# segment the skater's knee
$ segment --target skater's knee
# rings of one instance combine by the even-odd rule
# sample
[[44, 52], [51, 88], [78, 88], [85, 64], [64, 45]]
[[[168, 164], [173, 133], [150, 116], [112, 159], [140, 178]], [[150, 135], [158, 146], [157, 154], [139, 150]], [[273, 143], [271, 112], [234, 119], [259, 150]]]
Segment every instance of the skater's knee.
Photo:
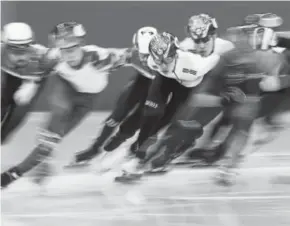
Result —
[[37, 139], [39, 145], [44, 146], [42, 147], [47, 147], [48, 149], [52, 149], [60, 142], [61, 138], [62, 138], [60, 134], [54, 133], [48, 130], [42, 130], [40, 131], [39, 131]]
[[106, 126], [111, 127], [117, 127], [120, 123], [120, 121], [111, 117], [109, 117], [105, 122]]
[[115, 109], [110, 116], [106, 119], [106, 124], [107, 122], [111, 123], [112, 122], [114, 124], [118, 124], [124, 120], [130, 112], [130, 109], [125, 109], [125, 107], [123, 108]]
[[146, 100], [143, 114], [146, 116], [150, 116], [163, 115], [165, 111], [165, 105], [156, 103], [156, 102], [150, 100]]
[[70, 101], [66, 101], [62, 99], [54, 98], [52, 98], [50, 102], [51, 112], [52, 110], [53, 114], [60, 115], [66, 115], [70, 112], [72, 107]]

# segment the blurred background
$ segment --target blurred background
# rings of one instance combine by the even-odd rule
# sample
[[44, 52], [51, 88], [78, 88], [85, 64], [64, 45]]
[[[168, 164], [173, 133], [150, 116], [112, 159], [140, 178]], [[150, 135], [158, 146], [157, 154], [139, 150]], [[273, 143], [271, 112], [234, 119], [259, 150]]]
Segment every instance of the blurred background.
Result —
[[[40, 44], [47, 45], [47, 34], [54, 25], [61, 22], [73, 20], [84, 24], [88, 33], [87, 44], [95, 44], [104, 47], [130, 47], [133, 34], [139, 27], [151, 25], [161, 29], [167, 30], [176, 35], [182, 40], [185, 36], [184, 29], [188, 19], [191, 15], [201, 13], [207, 13], [216, 18], [219, 24], [221, 34], [229, 26], [240, 24], [243, 18], [248, 14], [270, 12], [276, 13], [284, 18], [285, 22], [282, 28], [284, 30], [289, 30], [289, 24], [287, 23], [290, 19], [289, 11], [290, 3], [286, 1], [282, 2], [277, 1], [269, 2], [180, 2], [94, 2], [78, 1], [80, 2], [63, 2], [59, 1], [47, 2], [43, 1], [39, 2], [12, 1], [14, 2], [1, 1], [1, 28], [5, 23], [21, 21], [30, 24], [35, 31], [37, 40]], [[99, 102], [96, 107], [96, 110], [108, 110], [112, 108], [118, 95], [128, 80], [135, 72], [129, 68], [123, 68], [113, 73], [110, 78], [110, 83], [106, 90], [102, 93]], [[49, 94], [50, 88], [53, 84], [53, 79], [50, 80], [36, 106], [34, 111], [44, 111], [47, 109], [46, 104], [46, 98]]]

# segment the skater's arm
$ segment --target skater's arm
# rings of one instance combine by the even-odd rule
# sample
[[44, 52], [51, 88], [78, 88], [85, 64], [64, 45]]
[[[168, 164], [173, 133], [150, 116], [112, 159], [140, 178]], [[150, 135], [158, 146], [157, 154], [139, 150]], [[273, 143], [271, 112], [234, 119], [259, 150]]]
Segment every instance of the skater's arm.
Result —
[[[29, 103], [36, 94], [37, 91], [39, 87], [42, 83], [46, 81], [46, 79], [51, 73], [55, 64], [55, 57], [52, 58], [48, 57], [50, 54], [49, 52], [50, 50], [39, 44], [31, 46], [34, 48], [35, 60], [37, 60], [38, 64], [38, 71], [35, 71], [37, 79], [22, 79], [22, 83], [18, 90], [15, 92], [14, 97], [15, 102], [20, 105], [24, 105]], [[33, 76], [30, 77], [34, 78]]]
[[104, 48], [97, 46], [94, 45], [84, 46], [84, 50], [88, 51], [93, 53], [93, 58], [92, 62], [94, 66], [95, 67], [100, 70], [113, 70], [119, 67], [124, 66], [129, 63], [129, 59], [130, 59], [132, 53], [132, 49], [130, 48]]
[[60, 50], [56, 48], [49, 48], [45, 53], [40, 60], [40, 68], [44, 71], [43, 76], [43, 77], [47, 77], [56, 73], [54, 69], [58, 64], [60, 61]]
[[115, 68], [116, 68], [128, 65], [130, 62], [132, 56], [133, 50], [133, 48], [125, 48], [119, 49], [113, 48], [109, 48], [109, 57], [112, 59], [110, 59], [114, 69]]
[[39, 86], [39, 84], [33, 81], [32, 81], [27, 80], [23, 81], [21, 85], [17, 91], [15, 93], [13, 97], [15, 101], [18, 105], [23, 105], [28, 104], [36, 93]]

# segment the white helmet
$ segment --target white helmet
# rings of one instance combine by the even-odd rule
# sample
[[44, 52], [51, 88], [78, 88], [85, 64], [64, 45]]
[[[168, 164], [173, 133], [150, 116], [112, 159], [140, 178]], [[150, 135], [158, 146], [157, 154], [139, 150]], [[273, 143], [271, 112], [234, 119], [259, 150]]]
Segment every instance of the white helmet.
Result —
[[34, 36], [33, 32], [31, 28], [28, 24], [24, 23], [10, 23], [6, 25], [5, 25], [3, 29], [2, 40], [5, 44], [14, 45], [26, 45], [32, 43], [34, 40]]
[[139, 53], [145, 54], [149, 54], [149, 44], [151, 40], [157, 33], [157, 29], [153, 27], [142, 27], [134, 34], [133, 39], [133, 45], [138, 49]]
[[227, 35], [231, 42], [232, 41], [237, 47], [237, 43], [243, 41], [247, 40], [248, 44], [254, 49], [267, 50], [273, 46], [277, 45], [276, 44], [276, 34], [271, 28], [261, 27], [257, 25], [253, 24], [251, 25], [246, 25], [242, 26], [232, 27], [227, 30]]
[[250, 25], [253, 24], [258, 25], [264, 27], [271, 28], [275, 28], [280, 27], [283, 23], [283, 19], [279, 16], [275, 14], [271, 13], [265, 13], [263, 14], [251, 14], [245, 17], [244, 20], [244, 24]]
[[283, 19], [279, 16], [275, 14], [271, 13], [266, 13], [268, 14], [264, 14], [260, 16], [260, 19], [258, 23], [259, 26], [270, 28], [275, 28], [280, 27], [283, 23]]

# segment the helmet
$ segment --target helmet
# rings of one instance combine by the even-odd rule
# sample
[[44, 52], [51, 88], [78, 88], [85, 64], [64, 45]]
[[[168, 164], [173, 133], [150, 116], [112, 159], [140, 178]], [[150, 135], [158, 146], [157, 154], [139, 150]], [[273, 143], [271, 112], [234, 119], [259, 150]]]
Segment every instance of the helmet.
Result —
[[261, 17], [263, 14], [249, 14], [251, 15], [247, 15], [244, 19], [244, 25], [251, 25], [253, 24], [258, 25], [259, 22]]
[[149, 50], [150, 54], [155, 60], [162, 61], [166, 60], [166, 59], [174, 57], [176, 53], [176, 50], [179, 48], [178, 39], [177, 37], [167, 32], [161, 32], [163, 33], [159, 33], [153, 37], [149, 44]]
[[153, 27], [142, 27], [134, 34], [133, 39], [133, 45], [138, 49], [139, 53], [144, 54], [149, 54], [149, 44], [151, 40], [157, 33], [157, 29]]
[[262, 14], [253, 14], [249, 15], [244, 18], [244, 24], [248, 25], [253, 24], [258, 25], [263, 27], [274, 28], [281, 26], [283, 23], [283, 19], [279, 16], [275, 14], [271, 13], [266, 13]]
[[186, 31], [188, 35], [190, 35], [191, 38], [196, 39], [200, 39], [207, 38], [208, 36], [216, 34], [216, 30], [218, 27], [217, 23], [215, 19], [216, 18], [211, 18], [209, 15], [205, 14], [198, 14], [200, 15], [195, 15], [189, 18], [188, 25], [187, 24]]
[[271, 46], [275, 45], [276, 38], [275, 33], [271, 28], [261, 27], [257, 25], [254, 24], [250, 25], [246, 25], [242, 26], [232, 27], [227, 30], [227, 36], [231, 42], [232, 41], [236, 46], [237, 48], [238, 44], [244, 43], [250, 44], [251, 48], [256, 49], [266, 50], [270, 48]]
[[283, 23], [283, 19], [279, 16], [275, 14], [271, 13], [269, 13], [261, 15], [258, 25], [263, 27], [272, 28], [280, 27]]
[[24, 23], [8, 23], [10, 24], [5, 25], [3, 29], [2, 37], [2, 41], [9, 46], [17, 48], [27, 48], [34, 40], [34, 34], [31, 28], [28, 24]]
[[66, 23], [61, 23], [55, 26], [52, 30], [49, 35], [49, 40], [54, 47], [61, 48], [69, 48], [73, 46], [81, 44], [83, 38], [85, 37], [86, 33], [85, 29], [84, 29], [83, 25], [75, 22], [64, 22]]

